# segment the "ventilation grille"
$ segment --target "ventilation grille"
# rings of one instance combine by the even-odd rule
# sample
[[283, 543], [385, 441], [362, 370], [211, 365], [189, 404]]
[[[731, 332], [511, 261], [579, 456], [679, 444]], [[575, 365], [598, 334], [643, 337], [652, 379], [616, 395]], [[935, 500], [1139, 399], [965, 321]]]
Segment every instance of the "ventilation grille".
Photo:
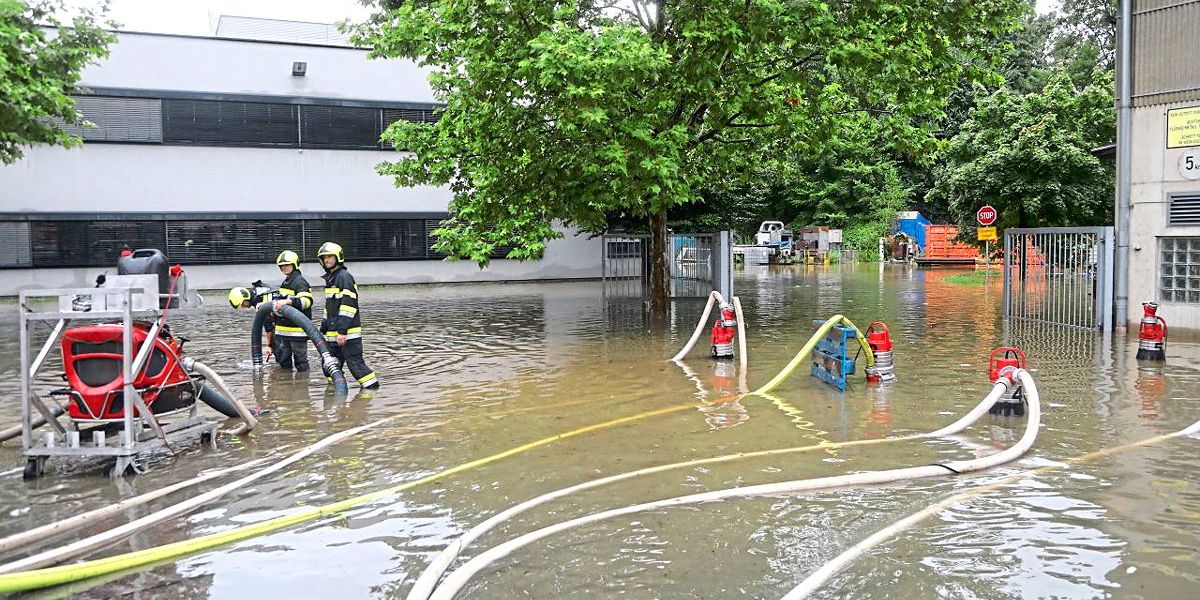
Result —
[[1185, 194], [1172, 194], [1169, 199], [1169, 207], [1168, 226], [1200, 226], [1200, 193], [1189, 193]]

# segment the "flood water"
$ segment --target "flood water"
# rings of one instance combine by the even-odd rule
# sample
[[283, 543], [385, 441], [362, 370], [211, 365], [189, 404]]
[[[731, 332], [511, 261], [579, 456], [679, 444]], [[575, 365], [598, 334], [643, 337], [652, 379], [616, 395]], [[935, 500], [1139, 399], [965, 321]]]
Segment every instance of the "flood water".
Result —
[[[1135, 337], [1109, 340], [1091, 332], [1003, 322], [999, 287], [970, 287], [943, 282], [946, 271], [867, 265], [851, 268], [751, 267], [737, 273], [735, 285], [749, 324], [749, 387], [754, 390], [776, 374], [811, 335], [812, 320], [844, 312], [862, 327], [876, 318], [892, 326], [898, 383], [869, 389], [857, 375], [845, 394], [826, 387], [802, 370], [778, 389], [779, 402], [751, 396], [737, 401], [737, 365], [710, 361], [703, 341], [684, 370], [666, 360], [688, 338], [703, 306], [700, 300], [678, 300], [669, 332], [651, 331], [638, 301], [605, 298], [599, 282], [469, 285], [364, 289], [361, 296], [367, 362], [379, 373], [383, 388], [372, 397], [331, 398], [319, 373], [299, 377], [270, 368], [258, 380], [249, 372], [249, 312], [232, 313], [216, 295], [201, 312], [170, 317], [174, 332], [189, 338], [187, 352], [219, 370], [238, 394], [269, 410], [252, 436], [151, 460], [149, 473], [111, 483], [95, 469], [53, 463], [47, 477], [22, 482], [19, 442], [0, 445], [0, 536], [17, 532], [245, 460], [285, 455], [332, 433], [398, 414], [402, 419], [365, 432], [190, 514], [137, 535], [95, 556], [126, 552], [223, 530], [377, 490], [575, 428], [656, 409], [703, 404], [557, 441], [349, 511], [149, 569], [51, 592], [76, 597], [197, 598], [402, 597], [432, 556], [468, 528], [512, 504], [582, 481], [650, 466], [734, 453], [931, 431], [956, 419], [987, 394], [987, 354], [996, 346], [1013, 343], [1027, 351], [1043, 400], [1043, 427], [1032, 451], [1017, 462], [983, 473], [883, 486], [726, 501], [617, 518], [549, 538], [516, 552], [472, 580], [461, 597], [778, 598], [840, 551], [894, 521], [955, 493], [1089, 452], [1175, 431], [1200, 418], [1200, 340], [1172, 333], [1166, 366], [1138, 368]], [[1195, 465], [1199, 440], [1184, 437], [1030, 476], [952, 507], [875, 549], [834, 578], [817, 596], [828, 598], [1191, 598], [1200, 579], [1200, 474]], [[584, 492], [534, 509], [479, 539], [464, 558], [528, 531], [596, 511], [707, 490], [971, 458], [983, 447], [1006, 448], [1022, 433], [1023, 418], [987, 416], [957, 440], [909, 441], [745, 460], [661, 473]], [[15, 306], [0, 304], [0, 396], [9, 400], [0, 427], [19, 422]], [[223, 483], [227, 478], [129, 512], [130, 520]]]

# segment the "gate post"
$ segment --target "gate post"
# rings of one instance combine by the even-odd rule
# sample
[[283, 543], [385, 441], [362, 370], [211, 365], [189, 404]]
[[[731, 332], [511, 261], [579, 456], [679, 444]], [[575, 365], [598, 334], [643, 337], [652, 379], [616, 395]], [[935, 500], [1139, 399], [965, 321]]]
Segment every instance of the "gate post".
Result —
[[[1114, 259], [1115, 249], [1114, 238], [1114, 227], [1103, 227], [1103, 236], [1101, 236], [1103, 247], [1098, 254], [1103, 257], [1103, 267], [1098, 269], [1097, 277], [1102, 277], [1099, 288], [1102, 299], [1097, 303], [1103, 312], [1101, 316], [1102, 330], [1106, 332], [1112, 331], [1114, 323]], [[1121, 315], [1120, 319], [1126, 319], [1126, 315]]]
[[713, 289], [719, 291], [727, 301], [732, 301], [733, 291], [732, 231], [728, 230], [721, 230], [714, 236], [711, 262], [713, 270], [712, 276]]

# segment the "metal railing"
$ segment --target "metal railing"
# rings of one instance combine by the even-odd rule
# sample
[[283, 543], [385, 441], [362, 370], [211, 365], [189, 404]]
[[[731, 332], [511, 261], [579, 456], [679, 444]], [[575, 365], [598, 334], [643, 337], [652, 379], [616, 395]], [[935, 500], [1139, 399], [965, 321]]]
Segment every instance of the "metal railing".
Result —
[[1005, 231], [1004, 246], [1004, 277], [1003, 300], [1006, 317], [1093, 329], [1110, 330], [1112, 326], [1113, 245], [1113, 227], [1065, 227], [1061, 228], [1010, 228]]

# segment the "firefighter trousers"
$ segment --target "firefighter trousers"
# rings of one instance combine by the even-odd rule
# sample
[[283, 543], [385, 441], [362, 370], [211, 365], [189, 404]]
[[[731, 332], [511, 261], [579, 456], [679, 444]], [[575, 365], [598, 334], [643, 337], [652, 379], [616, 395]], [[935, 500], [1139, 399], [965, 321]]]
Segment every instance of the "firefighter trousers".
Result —
[[307, 371], [309, 367], [307, 349], [309, 342], [308, 338], [281, 336], [276, 334], [273, 339], [273, 349], [278, 363], [281, 367], [289, 369], [294, 368], [298, 371]]
[[344, 346], [338, 346], [335, 339], [327, 339], [327, 344], [331, 353], [339, 362], [339, 366], [344, 369], [348, 368], [351, 374], [363, 388], [371, 389], [379, 385], [376, 375], [367, 365], [363, 357], [363, 343], [361, 337], [347, 339]]

